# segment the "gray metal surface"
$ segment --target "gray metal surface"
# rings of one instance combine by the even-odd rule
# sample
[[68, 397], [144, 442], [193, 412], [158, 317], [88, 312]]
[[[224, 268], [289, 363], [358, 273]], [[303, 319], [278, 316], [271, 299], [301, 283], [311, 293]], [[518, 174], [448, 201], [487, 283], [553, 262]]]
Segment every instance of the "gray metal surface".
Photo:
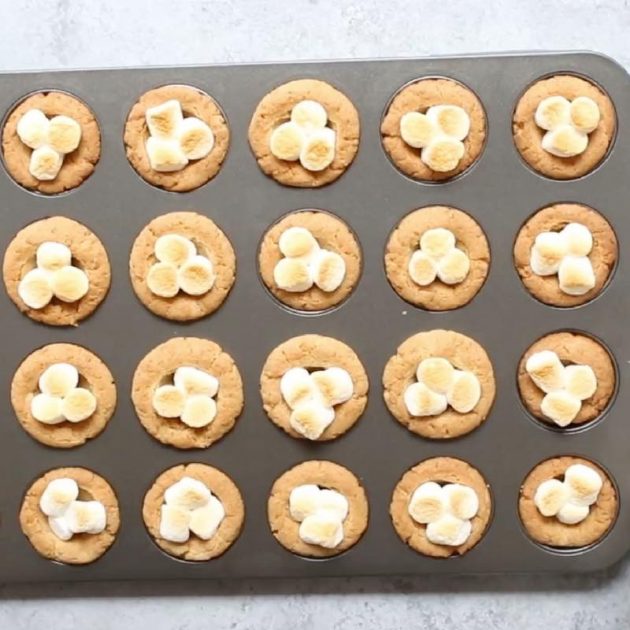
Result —
[[[0, 75], [0, 111], [6, 111], [27, 92], [47, 88], [64, 89], [83, 99], [94, 110], [102, 131], [102, 157], [93, 176], [76, 191], [56, 197], [34, 196], [15, 185], [5, 173], [0, 174], [1, 250], [25, 224], [45, 216], [66, 215], [85, 223], [101, 238], [111, 258], [113, 278], [110, 294], [94, 315], [75, 329], [56, 329], [34, 323], [17, 311], [4, 292], [0, 296], [3, 349], [0, 378], [5, 395], [0, 400], [0, 582], [27, 581], [501, 572], [506, 571], [586, 571], [610, 566], [628, 550], [630, 537], [629, 386], [628, 356], [630, 345], [623, 316], [630, 305], [630, 273], [626, 270], [625, 235], [630, 227], [628, 167], [630, 147], [623, 139], [630, 121], [630, 94], [626, 72], [606, 57], [585, 54], [479, 57], [355, 62], [60, 72]], [[143, 431], [130, 402], [130, 381], [137, 362], [153, 347], [174, 335], [208, 336], [233, 355], [245, 380], [245, 410], [232, 433], [207, 450], [185, 452], [160, 445]], [[441, 327], [471, 335], [487, 349], [496, 370], [498, 396], [488, 421], [469, 436], [450, 442], [428, 442], [410, 433], [391, 418], [382, 401], [381, 373], [399, 343], [412, 333]], [[336, 183], [318, 190], [288, 189], [263, 176], [250, 153], [246, 135], [250, 116], [260, 98], [279, 83], [301, 77], [322, 78], [341, 88], [357, 106], [362, 122], [361, 145], [355, 164]], [[222, 308], [207, 319], [184, 325], [153, 317], [135, 298], [127, 274], [130, 247], [137, 233], [153, 217], [173, 210], [198, 210], [215, 220], [234, 244], [238, 262], [236, 286]], [[258, 380], [264, 359], [275, 346], [290, 337], [310, 332], [333, 336], [347, 342], [363, 360], [371, 382], [367, 411], [354, 429], [334, 443], [312, 444], [290, 439], [266, 418], [259, 399]], [[189, 194], [168, 193], [143, 183], [127, 162], [122, 143], [123, 124], [130, 107], [144, 90], [166, 83], [190, 83], [214, 95], [226, 113], [232, 132], [231, 149], [217, 179]], [[388, 99], [405, 82], [426, 75], [444, 75], [463, 81], [481, 97], [488, 115], [489, 133], [483, 157], [466, 175], [450, 183], [426, 186], [403, 177], [389, 162], [380, 144], [379, 122]], [[523, 164], [512, 144], [510, 124], [512, 111], [520, 92], [540, 75], [565, 71], [580, 72], [606, 88], [617, 108], [620, 135], [605, 163], [589, 176], [570, 183], [540, 178]], [[493, 258], [487, 283], [471, 305], [448, 313], [429, 313], [406, 304], [390, 288], [383, 270], [383, 250], [390, 231], [408, 211], [434, 202], [462, 207], [476, 217], [489, 238]], [[35, 443], [20, 427], [9, 404], [8, 389], [16, 365], [35, 348], [59, 340], [83, 345], [100, 355], [115, 375], [120, 402], [104, 434], [76, 450], [54, 450]], [[262, 232], [283, 213], [299, 208], [324, 208], [344, 218], [359, 236], [364, 255], [363, 277], [354, 294], [337, 311], [304, 317], [282, 308], [268, 295], [256, 273], [256, 250]], [[599, 298], [584, 307], [564, 310], [546, 307], [527, 294], [513, 268], [511, 250], [518, 228], [536, 209], [557, 201], [578, 201], [599, 209], [617, 232], [621, 254], [615, 277]], [[465, 557], [445, 561], [426, 558], [408, 549], [395, 535], [387, 512], [392, 489], [405, 470], [424, 458], [441, 455], [461, 457], [480, 469], [493, 489], [494, 519], [483, 541]], [[567, 327], [597, 335], [612, 350], [619, 367], [619, 396], [602, 421], [579, 433], [564, 434], [542, 428], [525, 413], [516, 388], [516, 366], [523, 351], [542, 334]], [[265, 510], [268, 491], [275, 478], [295, 463], [316, 457], [343, 463], [363, 480], [371, 504], [370, 525], [363, 539], [349, 552], [331, 560], [311, 561], [294, 556], [276, 543], [269, 531]], [[206, 563], [183, 563], [160, 552], [146, 532], [141, 519], [142, 498], [155, 477], [167, 467], [187, 461], [201, 461], [222, 468], [240, 486], [246, 505], [246, 523], [240, 539], [222, 558]], [[86, 567], [69, 567], [41, 559], [20, 531], [17, 515], [24, 490], [42, 472], [58, 466], [86, 466], [107, 478], [118, 494], [123, 522], [116, 543], [100, 560]], [[620, 490], [620, 512], [615, 528], [600, 544], [583, 553], [557, 554], [533, 544], [522, 530], [517, 512], [518, 487], [530, 468], [546, 457], [571, 453], [591, 457], [609, 470]]]

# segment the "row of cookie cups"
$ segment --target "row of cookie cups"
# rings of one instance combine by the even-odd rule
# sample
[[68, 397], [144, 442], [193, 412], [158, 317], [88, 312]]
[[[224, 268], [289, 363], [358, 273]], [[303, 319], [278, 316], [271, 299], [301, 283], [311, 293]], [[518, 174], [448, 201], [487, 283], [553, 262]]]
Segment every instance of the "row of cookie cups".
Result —
[[[483, 540], [492, 526], [495, 504], [492, 489], [481, 472], [466, 461], [448, 456], [440, 456], [424, 460], [407, 469], [391, 491], [389, 512], [392, 525], [399, 539], [419, 554], [433, 559], [456, 558], [467, 554]], [[342, 465], [324, 460], [309, 460], [296, 465], [277, 477], [268, 493], [267, 508], [268, 525], [276, 541], [289, 552], [303, 558], [332, 559], [345, 553], [358, 544], [369, 527], [370, 504], [369, 496], [360, 479]], [[546, 552], [565, 556], [579, 554], [595, 549], [614, 528], [619, 511], [619, 494], [615, 480], [605, 468], [586, 457], [562, 454], [539, 462], [524, 477], [518, 498], [518, 514], [524, 535]], [[239, 488], [226, 473], [208, 464], [188, 463], [174, 466], [162, 472], [145, 492], [142, 509], [143, 522], [151, 539], [167, 556], [195, 562], [214, 560], [229, 550], [241, 535], [246, 518], [246, 507]], [[122, 520], [116, 492], [104, 478], [89, 469], [67, 467], [50, 470], [36, 479], [27, 490], [22, 500], [19, 517], [23, 532], [37, 552], [44, 557], [65, 564], [89, 564], [101, 557], [115, 542]], [[466, 541], [456, 545], [433, 543], [426, 536], [426, 525], [413, 519], [407, 509], [414, 491], [426, 482], [445, 484], [463, 484], [473, 489], [479, 500], [479, 509], [471, 521], [471, 531]], [[224, 506], [225, 516], [217, 533], [208, 540], [193, 535], [183, 543], [165, 539], [160, 531], [160, 511], [167, 489], [184, 478], [201, 481]], [[564, 524], [538, 513], [533, 496], [542, 480], [561, 477], [565, 469], [574, 464], [588, 465], [602, 477], [603, 485], [598, 501], [580, 526]], [[105, 506], [107, 517], [105, 530], [97, 534], [76, 534], [68, 541], [58, 540], [52, 545], [45, 516], [40, 507], [41, 496], [50, 482], [61, 478], [74, 480], [79, 485], [81, 499], [100, 501]], [[309, 483], [341, 494], [349, 501], [343, 540], [332, 548], [303, 541], [298, 534], [299, 521], [292, 517], [289, 508], [289, 498], [292, 488]]]
[[[354, 106], [344, 94], [323, 81], [304, 79], [279, 86], [264, 97], [253, 115], [249, 129], [250, 145], [263, 172], [286, 186], [315, 187], [333, 182], [350, 166], [358, 150], [360, 130], [359, 116]], [[145, 92], [131, 109], [125, 126], [124, 139], [128, 160], [139, 175], [150, 184], [172, 191], [186, 191], [195, 189], [211, 180], [220, 170], [228, 151], [230, 135], [227, 119], [220, 106], [212, 97], [197, 88], [179, 85], [167, 85]], [[383, 147], [394, 166], [409, 177], [425, 182], [447, 181], [468, 171], [480, 158], [484, 148], [488, 124], [483, 106], [475, 93], [459, 81], [443, 77], [422, 77], [403, 86], [392, 98], [383, 115], [381, 129]], [[577, 75], [562, 74], [540, 78], [522, 94], [514, 111], [513, 130], [516, 147], [524, 161], [534, 170], [554, 179], [569, 179], [583, 176], [602, 163], [614, 143], [616, 132], [616, 116], [612, 102], [603, 89], [590, 80]], [[91, 175], [100, 157], [100, 131], [94, 113], [80, 99], [61, 91], [39, 91], [26, 96], [6, 115], [3, 131], [3, 157], [5, 168], [12, 178], [25, 188], [47, 194], [54, 194], [75, 188]], [[214, 145], [208, 155], [190, 162], [182, 171], [185, 175], [154, 171], [151, 167], [143, 145], [148, 136], [144, 118], [147, 109], [169, 99], [178, 99], [185, 114], [201, 118], [214, 134]], [[302, 99], [316, 99], [329, 107], [330, 127], [338, 134], [339, 146], [332, 164], [320, 171], [310, 171], [299, 165], [275, 157], [269, 150], [269, 138], [274, 126], [289, 118], [293, 106]], [[532, 98], [542, 100], [550, 91], [570, 98], [588, 94], [604, 112], [601, 127], [592, 133], [592, 141], [581, 156], [567, 160], [534, 148], [540, 141], [543, 132], [533, 122]], [[401, 139], [400, 121], [407, 108], [424, 110], [441, 104], [444, 99], [467, 112], [472, 127], [464, 142], [464, 155], [455, 168], [444, 172], [433, 171], [419, 159], [420, 151]], [[69, 157], [63, 176], [47, 181], [38, 180], [28, 170], [28, 148], [21, 144], [16, 129], [19, 118], [35, 106], [48, 116], [74, 115], [83, 128], [84, 139]]]

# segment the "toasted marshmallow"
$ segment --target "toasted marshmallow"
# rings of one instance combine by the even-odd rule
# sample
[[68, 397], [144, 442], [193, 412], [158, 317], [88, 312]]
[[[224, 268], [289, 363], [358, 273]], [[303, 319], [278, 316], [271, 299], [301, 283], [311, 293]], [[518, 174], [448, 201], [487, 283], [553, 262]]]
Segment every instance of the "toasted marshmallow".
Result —
[[588, 506], [582, 506], [569, 502], [568, 502], [559, 510], [556, 516], [558, 520], [562, 523], [570, 525], [576, 524], [584, 520], [588, 516], [590, 511]]
[[596, 502], [602, 487], [603, 481], [601, 477], [595, 470], [588, 466], [583, 464], [575, 464], [568, 467], [564, 476], [564, 482], [569, 490], [571, 502], [580, 506], [589, 506]]
[[50, 181], [56, 178], [63, 164], [63, 156], [48, 145], [43, 145], [36, 149], [31, 154], [29, 164], [29, 173], [39, 181]]
[[437, 266], [433, 258], [426, 254], [423, 250], [420, 249], [415, 251], [410, 258], [408, 268], [408, 273], [413, 281], [420, 286], [427, 286], [433, 283], [437, 275]]
[[68, 154], [76, 150], [80, 144], [82, 133], [81, 127], [79, 123], [69, 116], [59, 115], [50, 119], [48, 131], [48, 145], [57, 152], [63, 155]]
[[269, 143], [269, 147], [272, 155], [281, 160], [294, 161], [299, 159], [302, 148], [306, 139], [306, 135], [301, 127], [293, 122], [286, 122], [275, 128], [271, 134]]
[[345, 520], [349, 511], [349, 505], [348, 501], [344, 495], [337, 491], [329, 489], [321, 489], [318, 496], [317, 503], [317, 511], [324, 511], [341, 521]]
[[414, 148], [423, 148], [429, 145], [435, 139], [439, 132], [434, 123], [423, 113], [413, 111], [403, 114], [400, 120], [400, 131], [401, 137], [405, 143]]
[[320, 129], [314, 129], [307, 137], [303, 143], [299, 156], [299, 161], [304, 168], [310, 171], [316, 172], [321, 171], [328, 167], [333, 161], [335, 156], [336, 140], [335, 130], [325, 127]]
[[290, 426], [296, 431], [308, 439], [313, 440], [318, 439], [329, 425], [333, 422], [335, 415], [334, 409], [326, 407], [315, 401], [307, 401], [296, 407], [291, 413], [289, 421]]
[[580, 96], [573, 100], [570, 107], [570, 118], [573, 125], [576, 129], [584, 133], [590, 133], [596, 129], [599, 124], [601, 116], [599, 108], [596, 102], [588, 97]]
[[547, 130], [552, 130], [560, 126], [570, 123], [571, 119], [570, 111], [571, 107], [570, 102], [565, 97], [559, 96], [551, 96], [542, 100], [536, 109], [534, 117], [536, 125], [542, 129]]
[[426, 528], [426, 536], [428, 540], [434, 544], [452, 546], [459, 546], [465, 543], [468, 539], [472, 530], [472, 523], [468, 520], [462, 520], [447, 513], [441, 518], [428, 524]]
[[41, 309], [48, 305], [53, 297], [53, 293], [50, 284], [48, 274], [43, 270], [36, 268], [27, 272], [21, 280], [18, 286], [18, 295], [27, 307], [34, 309]]
[[173, 378], [174, 385], [188, 395], [195, 394], [203, 394], [213, 398], [217, 394], [219, 387], [219, 382], [217, 378], [201, 369], [195, 367], [183, 366], [176, 369]]
[[291, 115], [291, 121], [303, 128], [320, 128], [325, 127], [328, 119], [326, 109], [318, 102], [311, 100], [304, 100], [299, 102], [292, 108]]
[[543, 137], [541, 145], [544, 150], [558, 157], [572, 157], [580, 154], [584, 152], [588, 145], [588, 138], [587, 134], [577, 130], [571, 125], [562, 125], [546, 133]]
[[183, 412], [186, 399], [186, 394], [179, 388], [173, 385], [167, 385], [159, 386], [154, 392], [152, 398], [152, 406], [155, 412], [160, 416], [166, 418], [180, 418]]
[[72, 254], [70, 249], [64, 244], [56, 242], [44, 242], [37, 248], [36, 257], [37, 267], [47, 271], [55, 271], [63, 267], [71, 265], [72, 259]]
[[159, 262], [169, 263], [177, 267], [179, 267], [198, 253], [194, 244], [190, 239], [180, 235], [169, 233], [161, 236], [156, 239], [154, 246], [154, 253]]
[[408, 386], [405, 391], [403, 397], [405, 406], [409, 414], [415, 417], [422, 417], [439, 415], [445, 411], [447, 407], [447, 399], [445, 395], [434, 392], [423, 383], [417, 382]]
[[549, 479], [541, 483], [536, 490], [534, 497], [534, 503], [541, 515], [548, 517], [557, 515], [561, 508], [565, 505], [569, 498], [569, 488], [563, 483], [556, 479]]
[[479, 500], [477, 494], [474, 489], [468, 486], [460, 484], [447, 484], [442, 489], [446, 499], [448, 507], [454, 516], [463, 520], [472, 519], [477, 513], [479, 509]]
[[217, 414], [217, 404], [214, 399], [206, 395], [194, 394], [187, 397], [184, 404], [184, 408], [180, 417], [183, 423], [193, 428], [198, 428], [206, 426], [214, 420]]
[[424, 148], [421, 154], [421, 160], [432, 170], [436, 172], [448, 172], [455, 169], [464, 155], [465, 151], [464, 145], [461, 141], [445, 137], [432, 142], [429, 146]]
[[447, 401], [453, 409], [459, 413], [467, 413], [473, 410], [478, 403], [481, 397], [481, 385], [476, 375], [469, 371], [455, 370], [453, 378], [452, 384], [447, 393]]
[[425, 482], [418, 487], [413, 493], [408, 505], [408, 513], [415, 521], [421, 524], [427, 524], [439, 520], [447, 513], [448, 505], [448, 500], [440, 485], [434, 482]]
[[203, 540], [210, 540], [215, 534], [225, 517], [225, 510], [222, 503], [215, 497], [211, 496], [207, 504], [192, 511], [190, 515], [189, 530], [199, 538]]
[[201, 159], [209, 155], [214, 146], [214, 135], [209, 125], [199, 118], [193, 117], [187, 117], [180, 124], [177, 131], [179, 143], [183, 153], [188, 160], [196, 160]]
[[174, 297], [179, 291], [178, 274], [178, 270], [172, 263], [164, 262], [159, 262], [151, 265], [147, 274], [147, 286], [152, 293], [160, 297], [169, 298]]
[[175, 99], [171, 99], [156, 106], [147, 108], [145, 115], [146, 122], [151, 136], [158, 138], [172, 138], [180, 128], [183, 121], [183, 114], [180, 102]]
[[346, 402], [351, 398], [354, 392], [354, 386], [351, 375], [345, 369], [337, 367], [331, 367], [324, 370], [314, 371], [310, 376], [312, 380], [318, 389], [324, 404], [330, 407]]
[[592, 368], [588, 365], [570, 365], [565, 367], [565, 390], [580, 400], [585, 400], [591, 397], [597, 389], [597, 378]]
[[22, 143], [32, 149], [37, 149], [47, 143], [48, 139], [48, 135], [49, 121], [45, 114], [39, 109], [31, 109], [22, 115], [17, 124], [16, 131]]
[[343, 540], [343, 527], [342, 522], [333, 515], [326, 511], [321, 511], [306, 517], [301, 523], [298, 532], [301, 539], [306, 543], [319, 546], [330, 549], [337, 547]]
[[417, 367], [416, 376], [418, 381], [423, 383], [432, 390], [437, 393], [446, 394], [452, 384], [454, 376], [455, 370], [451, 363], [447, 359], [439, 357], [433, 357], [422, 360]]
[[436, 105], [429, 108], [426, 113], [426, 117], [443, 133], [451, 138], [461, 141], [465, 139], [469, 132], [470, 128], [470, 119], [467, 113], [463, 108], [453, 105]]
[[176, 140], [153, 136], [150, 136], [145, 143], [146, 151], [151, 168], [158, 172], [174, 172], [182, 170], [188, 163], [188, 159], [184, 153], [178, 141]]
[[216, 277], [212, 263], [209, 259], [201, 255], [195, 255], [184, 263], [177, 271], [177, 282], [180, 289], [189, 295], [194, 296], [198, 296], [203, 295], [211, 290], [214, 285]]
[[309, 259], [319, 251], [319, 246], [317, 241], [310, 231], [304, 227], [292, 226], [283, 231], [279, 238], [278, 245], [282, 254], [287, 257]]
[[75, 302], [83, 298], [87, 293], [89, 289], [89, 280], [87, 275], [83, 270], [73, 266], [66, 266], [52, 273], [50, 280], [50, 285], [55, 297], [64, 302], [69, 303]]
[[318, 393], [317, 386], [306, 369], [300, 367], [290, 368], [291, 369], [284, 373], [280, 381], [280, 390], [283, 397], [289, 407], [293, 409], [305, 402], [312, 400]]
[[204, 483], [192, 477], [184, 476], [178, 481], [167, 488], [164, 493], [165, 504], [187, 510], [194, 510], [207, 505], [212, 495], [210, 491]]
[[54, 517], [48, 516], [48, 524], [51, 530], [55, 536], [59, 539], [63, 541], [68, 541], [73, 537], [73, 533], [68, 524], [66, 519], [62, 516], [58, 517]]
[[281, 289], [290, 292], [305, 292], [313, 286], [313, 280], [312, 275], [307, 263], [304, 260], [296, 258], [282, 258], [276, 265], [273, 272], [275, 284]]
[[581, 402], [579, 398], [564, 390], [557, 390], [546, 394], [542, 400], [541, 405], [541, 411], [543, 415], [551, 420], [559, 426], [563, 427], [569, 425], [575, 418], [578, 414], [581, 408]]
[[289, 498], [289, 511], [292, 518], [297, 521], [300, 522], [310, 515], [315, 513], [318, 508], [321, 489], [316, 484], [303, 484], [292, 489]]
[[38, 386], [41, 392], [50, 396], [61, 397], [65, 396], [78, 386], [79, 378], [79, 373], [76, 367], [67, 363], [55, 363], [46, 368], [39, 377]]
[[569, 255], [564, 257], [558, 269], [558, 280], [560, 289], [566, 294], [574, 296], [583, 295], [595, 287], [596, 280], [592, 265], [589, 259], [585, 256], [573, 256]]
[[470, 268], [470, 260], [467, 254], [458, 248], [453, 248], [438, 262], [437, 269], [437, 275], [442, 282], [449, 285], [457, 284], [463, 281], [468, 275]]
[[565, 368], [555, 352], [547, 350], [543, 350], [532, 354], [526, 361], [525, 368], [527, 372], [538, 388], [547, 393], [562, 389], [565, 385]]
[[92, 416], [95, 412], [97, 407], [97, 402], [96, 398], [92, 392], [85, 388], [78, 387], [69, 392], [63, 399], [61, 407], [62, 414], [67, 421], [74, 423], [80, 422], [85, 420]]
[[176, 543], [183, 543], [188, 541], [190, 536], [190, 532], [189, 528], [191, 519], [191, 512], [187, 510], [173, 505], [163, 504], [161, 507], [161, 513], [159, 533], [161, 538], [168, 541]]
[[73, 534], [85, 533], [92, 534], [99, 534], [106, 528], [106, 511], [104, 505], [99, 501], [73, 501], [68, 507], [64, 514], [64, 518], [69, 528]]
[[60, 517], [65, 513], [71, 503], [78, 499], [79, 488], [75, 480], [68, 478], [60, 478], [50, 481], [40, 498], [39, 507], [44, 514], [51, 517]]
[[340, 287], [345, 277], [346, 271], [346, 265], [342, 256], [335, 252], [324, 250], [320, 250], [314, 263], [313, 278], [315, 284], [322, 290], [326, 292], [331, 292]]
[[30, 407], [31, 413], [34, 419], [45, 424], [59, 424], [65, 420], [62, 410], [62, 399], [54, 396], [50, 396], [46, 394], [41, 393], [33, 396]]
[[558, 272], [559, 266], [564, 257], [568, 252], [568, 244], [562, 233], [554, 232], [542, 232], [536, 236], [530, 256], [530, 267], [535, 274], [541, 276], [552, 275]]
[[432, 228], [424, 232], [421, 236], [419, 242], [421, 250], [428, 256], [434, 259], [440, 259], [450, 252], [456, 246], [456, 240], [454, 235], [450, 230], [443, 228]]
[[591, 252], [593, 245], [593, 238], [589, 228], [579, 223], [573, 222], [566, 225], [561, 232], [562, 237], [565, 239], [567, 247], [567, 253], [577, 256], [586, 256]]

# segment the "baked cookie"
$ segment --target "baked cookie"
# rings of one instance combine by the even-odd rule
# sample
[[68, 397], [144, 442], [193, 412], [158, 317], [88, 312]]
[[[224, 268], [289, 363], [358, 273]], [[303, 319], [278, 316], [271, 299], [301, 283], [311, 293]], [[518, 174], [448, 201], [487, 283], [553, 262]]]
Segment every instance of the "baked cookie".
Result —
[[271, 421], [294, 438], [321, 441], [334, 440], [350, 429], [362, 414], [367, 403], [368, 383], [367, 375], [358, 357], [350, 347], [338, 340], [328, 337], [311, 334], [292, 338], [276, 347], [269, 355], [263, 367], [260, 380], [260, 389], [264, 408]]
[[383, 374], [384, 398], [386, 405], [396, 420], [413, 432], [424, 437], [434, 439], [447, 439], [467, 434], [479, 426], [487, 417], [494, 401], [496, 389], [493, 368], [487, 353], [476, 341], [457, 332], [444, 330], [433, 330], [415, 334], [407, 339], [399, 346], [395, 355], [389, 359]]
[[436, 182], [451, 178], [465, 171], [479, 158], [485, 144], [486, 130], [486, 116], [482, 104], [472, 90], [455, 80], [444, 78], [424, 78], [405, 85], [392, 98], [381, 123], [382, 143], [393, 164], [404, 174], [416, 180]]
[[616, 115], [612, 101], [603, 89], [588, 80], [577, 76], [563, 74], [539, 80], [529, 87], [521, 97], [516, 107], [513, 118], [513, 134], [517, 149], [529, 166], [539, 173], [554, 179], [571, 179], [583, 176], [598, 166], [607, 154], [616, 132]]
[[77, 565], [91, 563], [103, 555], [114, 543], [120, 524], [119, 506], [115, 493], [107, 481], [92, 471], [82, 468], [58, 468], [48, 472], [34, 482], [27, 491], [23, 499], [19, 515], [20, 524], [23, 532], [37, 552], [44, 557], [54, 561]]
[[391, 286], [401, 298], [414, 305], [433, 311], [443, 311], [461, 307], [469, 303], [483, 286], [489, 270], [490, 254], [488, 242], [482, 228], [470, 215], [458, 209], [446, 206], [429, 206], [414, 211], [404, 217], [391, 233], [385, 251], [385, 270]]
[[481, 540], [489, 526], [492, 513], [492, 500], [488, 485], [480, 472], [464, 461], [448, 457], [436, 457], [417, 464], [405, 473], [395, 487], [390, 506], [390, 514], [394, 528], [399, 537], [415, 551], [431, 557], [442, 558], [465, 554]]
[[232, 480], [220, 470], [201, 463], [191, 463], [172, 467], [159, 475], [145, 496], [142, 513], [145, 526], [157, 545], [169, 555], [189, 561], [206, 561], [220, 556], [231, 547], [240, 535], [244, 523], [245, 509], [241, 494]]
[[80, 346], [64, 343], [46, 345], [27, 356], [15, 372], [11, 385], [11, 402], [17, 418], [24, 429], [39, 442], [57, 448], [70, 448], [80, 445], [102, 433], [113, 414], [116, 404], [116, 389], [113, 377], [109, 369], [95, 354]]
[[175, 321], [195, 320], [211, 314], [221, 306], [234, 284], [236, 271], [236, 258], [231, 243], [219, 227], [210, 218], [194, 212], [174, 212], [154, 218], [140, 233], [133, 244], [129, 263], [131, 280], [134, 291], [143, 304], [156, 315]]
[[100, 157], [101, 143], [99, 126], [92, 111], [79, 99], [67, 93], [59, 91], [36, 92], [22, 100], [8, 115], [2, 132], [2, 146], [4, 163], [9, 174], [20, 185], [30, 190], [45, 194], [56, 194], [76, 188], [92, 174]]
[[106, 251], [98, 237], [87, 227], [69, 218], [55, 216], [31, 223], [17, 233], [6, 250], [3, 263], [3, 275], [7, 293], [18, 309], [34, 320], [54, 326], [76, 325], [94, 311], [104, 299], [109, 289], [111, 278], [110, 264]]
[[559, 548], [580, 548], [596, 543], [607, 534], [614, 524], [618, 511], [618, 499], [616, 489], [608, 474], [593, 462], [579, 457], [563, 456], [546, 460], [536, 466], [528, 475], [522, 484], [519, 502], [519, 514], [526, 531], [534, 541], [543, 545]]
[[271, 532], [279, 543], [288, 550], [301, 556], [316, 558], [332, 557], [338, 555], [354, 546], [361, 538], [368, 526], [369, 510], [367, 496], [359, 480], [352, 472], [334, 462], [314, 460], [300, 463], [283, 474], [273, 483], [267, 505], [267, 513]]
[[151, 350], [139, 363], [134, 373], [132, 385], [132, 399], [137, 415], [147, 432], [159, 441], [182, 449], [205, 448], [217, 441], [232, 429], [243, 408], [243, 386], [240, 374], [232, 358], [215, 343], [209, 340], [191, 337], [181, 337], [170, 339]]
[[608, 406], [615, 391], [616, 373], [613, 360], [608, 350], [598, 341], [588, 335], [572, 332], [557, 332], [545, 336], [537, 341], [525, 352], [519, 364], [517, 377], [521, 398], [525, 406], [534, 417], [548, 424], [561, 427], [582, 425], [599, 418]]
[[543, 208], [536, 213], [521, 227], [514, 245], [514, 263], [524, 285], [533, 296], [540, 301], [553, 306], [570, 307], [586, 303], [598, 295], [609, 281], [618, 258], [618, 248], [616, 236], [610, 224], [599, 212], [587, 206], [573, 203], [560, 203]]
[[358, 150], [360, 131], [359, 117], [356, 108], [344, 94], [325, 82], [311, 79], [303, 79], [289, 82], [274, 89], [260, 101], [251, 119], [248, 135], [250, 146], [262, 171], [283, 185], [298, 187], [318, 187], [335, 181], [351, 164]]
[[280, 302], [294, 309], [309, 311], [322, 311], [338, 305], [348, 297], [358, 282], [361, 272], [361, 250], [357, 238], [345, 222], [328, 212], [317, 210], [302, 210], [286, 215], [272, 226], [265, 234], [261, 243], [258, 258], [260, 274], [265, 286]]
[[216, 101], [206, 93], [194, 87], [183, 85], [168, 85], [153, 89], [143, 94], [130, 111], [125, 125], [124, 140], [128, 160], [139, 175], [150, 184], [171, 191], [183, 192], [196, 189], [215, 177], [219, 171], [228, 151], [230, 135], [225, 116]]

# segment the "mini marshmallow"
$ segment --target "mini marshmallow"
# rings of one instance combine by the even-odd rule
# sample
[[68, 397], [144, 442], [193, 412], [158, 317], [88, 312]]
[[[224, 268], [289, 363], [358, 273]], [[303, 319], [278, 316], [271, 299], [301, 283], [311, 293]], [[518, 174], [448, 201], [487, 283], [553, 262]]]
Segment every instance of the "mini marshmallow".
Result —
[[349, 505], [348, 501], [344, 495], [334, 490], [328, 489], [320, 489], [317, 501], [317, 509], [324, 511], [341, 521], [345, 520], [349, 511]]
[[197, 508], [191, 512], [189, 526], [190, 531], [199, 538], [203, 540], [209, 540], [214, 536], [225, 516], [225, 510], [222, 503], [215, 497], [211, 496], [207, 505]]
[[547, 350], [543, 350], [532, 354], [526, 361], [525, 368], [530, 377], [539, 389], [546, 393], [562, 389], [565, 385], [565, 368], [555, 352]]
[[213, 397], [218, 393], [219, 385], [218, 379], [212, 375], [196, 367], [183, 366], [176, 369], [174, 374], [173, 381], [175, 386], [183, 391], [187, 394], [202, 394]]
[[79, 490], [77, 483], [73, 479], [67, 478], [59, 478], [50, 481], [40, 498], [39, 507], [44, 514], [51, 517], [60, 517], [65, 513], [69, 505], [78, 498]]
[[575, 296], [583, 295], [594, 288], [596, 281], [592, 265], [589, 259], [585, 256], [574, 256], [570, 255], [563, 258], [558, 270], [558, 278], [560, 289], [567, 294]]
[[354, 392], [354, 386], [351, 375], [344, 369], [336, 367], [332, 367], [326, 369], [313, 372], [310, 376], [318, 389], [325, 405], [331, 407], [348, 401], [352, 396]]
[[462, 282], [468, 274], [470, 269], [470, 259], [465, 252], [457, 248], [455, 235], [449, 230], [444, 228], [431, 228], [423, 233], [419, 240], [420, 249], [413, 252], [408, 265], [408, 269], [411, 279], [420, 286], [428, 286], [437, 278], [446, 285], [453, 285]]
[[212, 495], [210, 491], [203, 482], [188, 476], [184, 476], [178, 481], [167, 488], [164, 493], [164, 500], [167, 505], [190, 511], [207, 505]]
[[329, 407], [325, 407], [315, 401], [307, 401], [296, 407], [292, 412], [289, 419], [289, 424], [294, 430], [310, 440], [314, 440], [318, 439], [329, 425], [334, 421], [335, 413], [333, 409]]
[[422, 417], [439, 415], [445, 411], [448, 405], [446, 396], [435, 392], [421, 382], [416, 382], [407, 387], [404, 393], [404, 400], [405, 406], [409, 414], [415, 417]]
[[300, 525], [298, 533], [301, 539], [308, 544], [315, 545], [330, 549], [337, 547], [342, 542], [344, 535], [342, 522], [326, 511], [320, 511], [305, 518]]

